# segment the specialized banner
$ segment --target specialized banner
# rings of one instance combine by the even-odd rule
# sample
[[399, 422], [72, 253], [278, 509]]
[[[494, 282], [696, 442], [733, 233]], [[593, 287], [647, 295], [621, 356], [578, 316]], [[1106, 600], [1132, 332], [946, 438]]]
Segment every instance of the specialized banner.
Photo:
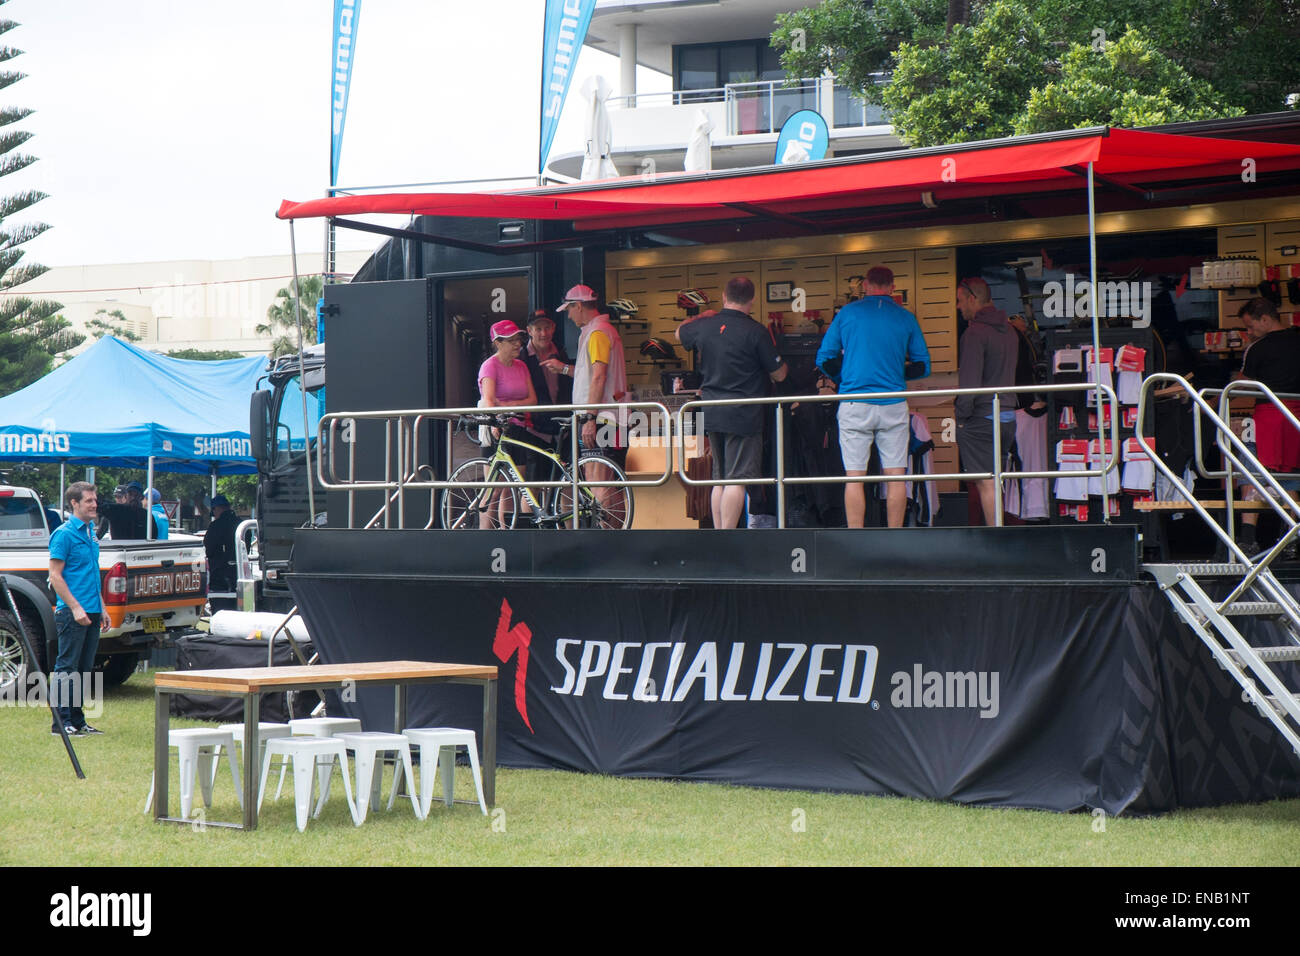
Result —
[[543, 171], [551, 148], [572, 76], [597, 0], [547, 0], [546, 8], [542, 67], [538, 173]]
[[[498, 755], [502, 765], [801, 789], [899, 795], [982, 805], [1131, 814], [1300, 794], [1300, 763], [1174, 615], [1155, 586], [836, 586], [725, 582], [626, 583], [298, 574], [291, 585], [323, 661], [331, 662], [406, 659], [497, 665], [500, 670]], [[409, 691], [410, 726], [482, 727], [481, 698], [476, 688], [421, 687]], [[392, 692], [362, 691], [346, 707], [370, 729], [386, 730], [393, 722]]]
[[361, 5], [361, 0], [334, 0], [333, 17], [331, 87], [332, 115], [331, 164], [330, 187], [336, 186], [341, 152]]

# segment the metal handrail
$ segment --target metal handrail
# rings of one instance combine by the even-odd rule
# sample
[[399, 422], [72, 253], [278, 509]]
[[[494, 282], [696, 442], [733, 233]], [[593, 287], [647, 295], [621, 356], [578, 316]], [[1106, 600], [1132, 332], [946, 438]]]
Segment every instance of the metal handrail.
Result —
[[[804, 95], [812, 92], [814, 108], [818, 113], [824, 113], [821, 82], [814, 78], [802, 78], [797, 80], [770, 80], [728, 84], [724, 87], [727, 110], [728, 135], [741, 135], [759, 133], [775, 133], [779, 131], [776, 122], [775, 100], [778, 92]], [[737, 103], [761, 98], [765, 95], [767, 103], [767, 121], [765, 129], [745, 130], [740, 127]]]
[[[1258, 561], [1252, 562], [1236, 542], [1234, 536], [1224, 530], [1195, 498], [1193, 493], [1173, 470], [1157, 455], [1144, 436], [1143, 429], [1147, 408], [1147, 397], [1156, 383], [1162, 381], [1181, 388], [1232, 446], [1237, 446], [1249, 466], [1241, 465], [1243, 478], [1263, 494], [1266, 501], [1270, 497], [1256, 480], [1262, 475], [1290, 502], [1289, 497], [1230, 427], [1184, 377], [1171, 373], [1153, 373], [1143, 381], [1138, 403], [1135, 437], [1152, 462], [1175, 487], [1193, 509], [1221, 540], [1233, 557], [1250, 570], [1217, 608], [1221, 612], [1251, 586], [1260, 587], [1272, 600], [1295, 613], [1300, 613], [1300, 608], [1295, 600], [1269, 577], [1259, 577], [1269, 564], [1300, 531], [1300, 524], [1281, 511], [1281, 516], [1291, 522], [1291, 527], [1270, 550], [1260, 555]], [[1241, 463], [1233, 452], [1226, 452], [1236, 464]], [[1266, 391], [1267, 387], [1257, 383], [1251, 383]]]
[[[1283, 403], [1300, 400], [1300, 393], [1275, 393], [1258, 381], [1242, 379], [1230, 382], [1223, 388], [1202, 388], [1198, 392], [1202, 397], [1219, 396], [1218, 416], [1230, 424], [1230, 399], [1235, 398], [1267, 398], [1292, 422], [1293, 427], [1300, 431], [1300, 422]], [[1195, 452], [1194, 459], [1199, 476], [1207, 479], [1228, 478], [1231, 470], [1212, 471], [1205, 465], [1202, 452], [1203, 438], [1199, 413], [1193, 416]], [[1300, 478], [1300, 472], [1294, 473], [1273, 473], [1285, 479]]]
[[[582, 411], [614, 415], [620, 429], [630, 429], [628, 412], [652, 411], [659, 422], [659, 433], [666, 437], [671, 433], [672, 418], [667, 408], [660, 402], [627, 402], [614, 404], [550, 405], [389, 410], [362, 412], [336, 412], [323, 415], [318, 424], [318, 447], [328, 448], [328, 455], [317, 456], [317, 477], [324, 490], [348, 492], [348, 528], [354, 526], [356, 492], [377, 491], [385, 493], [383, 505], [366, 525], [371, 528], [382, 513], [385, 528], [392, 528], [392, 504], [397, 504], [397, 528], [405, 528], [405, 492], [474, 487], [521, 487], [538, 488], [571, 487], [577, 501], [579, 480], [576, 466], [569, 480], [499, 478], [493, 481], [456, 481], [418, 478], [421, 458], [420, 435], [424, 424], [445, 421], [447, 462], [452, 463], [453, 421], [464, 416], [518, 415], [527, 413], [570, 414], [572, 462], [579, 461], [577, 414]], [[384, 478], [377, 480], [356, 479], [355, 428], [360, 421], [378, 421], [384, 424]], [[671, 441], [664, 441], [665, 463], [663, 473], [653, 478], [637, 479], [581, 480], [584, 487], [652, 487], [664, 484], [673, 475]], [[349, 447], [347, 478], [337, 475], [336, 441], [341, 437]], [[654, 420], [646, 416], [647, 425]]]
[[[679, 477], [687, 486], [756, 485], [777, 485], [777, 528], [785, 528], [785, 485], [790, 484], [830, 484], [928, 481], [935, 480], [995, 480], [995, 526], [1002, 526], [1002, 478], [1103, 477], [1116, 468], [1120, 455], [1118, 420], [1119, 403], [1111, 387], [1103, 383], [1069, 383], [1042, 385], [944, 389], [892, 392], [873, 392], [833, 395], [690, 401], [681, 406], [676, 415], [680, 445]], [[1001, 395], [1078, 391], [1090, 392], [1098, 388], [1111, 409], [1111, 455], [1107, 455], [1104, 445], [1100, 448], [1102, 468], [1079, 471], [1050, 470], [1042, 471], [1003, 471], [1002, 466], [1001, 428], [993, 428], [994, 471], [924, 474], [845, 476], [789, 476], [785, 474], [784, 421], [779, 409], [786, 404], [916, 398], [920, 396], [993, 396], [993, 419], [1000, 420]], [[693, 479], [686, 475], [683, 417], [689, 409], [740, 405], [775, 406], [776, 477], [767, 478], [737, 479]], [[1103, 483], [1103, 520], [1109, 522], [1109, 496]]]
[[[1300, 431], [1300, 423], [1282, 401], [1300, 399], [1300, 394], [1290, 393], [1277, 394], [1256, 380], [1241, 379], [1229, 383], [1222, 389], [1200, 389], [1200, 395], [1219, 394], [1219, 418], [1231, 426], [1230, 403], [1235, 391], [1242, 397], [1264, 398], [1269, 401]], [[1209, 472], [1202, 459], [1202, 438], [1199, 413], [1194, 416], [1195, 459], [1198, 473], [1209, 479], [1220, 478], [1225, 479], [1225, 499], [1226, 505], [1225, 528], [1235, 541], [1235, 519], [1234, 472], [1233, 465], [1240, 465], [1224, 445], [1222, 430], [1216, 431], [1216, 443], [1227, 466], [1222, 472]], [[1286, 480], [1300, 478], [1300, 473], [1270, 473], [1270, 480], [1280, 477]], [[1282, 510], [1269, 494], [1266, 498], [1272, 508], [1282, 516]], [[1285, 492], [1282, 497], [1300, 516], [1300, 506], [1293, 505]]]
[[663, 98], [671, 98], [668, 104], [673, 106], [694, 103], [723, 102], [726, 96], [726, 86], [712, 88], [704, 88], [696, 90], [677, 90], [642, 92], [610, 97], [606, 101], [608, 106], [617, 109], [634, 109], [643, 108], [641, 101]]
[[[834, 88], [847, 90], [852, 96], [860, 98], [853, 88], [841, 83], [836, 75], [831, 74], [818, 77], [787, 78], [727, 83], [719, 87], [695, 89], [678, 89], [642, 92], [612, 96], [607, 99], [607, 104], [613, 108], [626, 109], [640, 109], [642, 101], [671, 97], [672, 105], [680, 105], [684, 102], [720, 102], [726, 99], [728, 91], [762, 87], [776, 84], [785, 89], [794, 89], [829, 81]], [[886, 85], [891, 79], [893, 74], [886, 72], [870, 73], [873, 86]], [[702, 99], [708, 93], [716, 96], [714, 100]]]

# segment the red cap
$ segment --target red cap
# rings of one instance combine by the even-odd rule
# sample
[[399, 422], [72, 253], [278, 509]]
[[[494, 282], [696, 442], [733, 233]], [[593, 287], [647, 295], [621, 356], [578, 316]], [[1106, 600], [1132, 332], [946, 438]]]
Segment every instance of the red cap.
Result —
[[491, 326], [491, 336], [493, 341], [526, 335], [526, 333], [518, 327], [516, 323], [508, 319], [506, 320], [500, 320]]

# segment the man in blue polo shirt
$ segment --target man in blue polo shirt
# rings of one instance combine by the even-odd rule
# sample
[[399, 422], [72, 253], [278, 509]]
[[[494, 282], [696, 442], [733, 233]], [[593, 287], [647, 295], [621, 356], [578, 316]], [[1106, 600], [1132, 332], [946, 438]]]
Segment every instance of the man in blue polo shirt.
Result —
[[[914, 314], [893, 302], [893, 272], [885, 266], [870, 268], [863, 282], [864, 296], [839, 310], [823, 339], [815, 360], [818, 366], [837, 382], [839, 394], [905, 391], [907, 379], [924, 377], [930, 374], [930, 358], [921, 329]], [[905, 474], [910, 438], [910, 413], [905, 398], [840, 402], [838, 412], [841, 451], [846, 476], [865, 476], [873, 443], [877, 446], [882, 470], [885, 475]], [[844, 495], [847, 527], [862, 528], [865, 521], [865, 491], [862, 483], [846, 483]], [[904, 482], [889, 482], [886, 493], [887, 522], [890, 528], [902, 527], [906, 504]], [[835, 373], [837, 360], [841, 360], [838, 377]]]
[[[110, 626], [101, 597], [98, 543], [94, 527], [97, 514], [97, 493], [92, 483], [81, 481], [69, 485], [64, 500], [73, 515], [50, 535], [49, 584], [58, 596], [55, 613], [58, 648], [57, 659], [51, 674], [51, 692], [57, 715], [68, 734], [77, 736], [102, 733], [86, 723], [81, 705], [85, 693], [89, 691], [101, 626]], [[52, 731], [56, 736], [60, 731], [56, 723]], [[74, 680], [80, 684], [75, 688], [69, 685]]]

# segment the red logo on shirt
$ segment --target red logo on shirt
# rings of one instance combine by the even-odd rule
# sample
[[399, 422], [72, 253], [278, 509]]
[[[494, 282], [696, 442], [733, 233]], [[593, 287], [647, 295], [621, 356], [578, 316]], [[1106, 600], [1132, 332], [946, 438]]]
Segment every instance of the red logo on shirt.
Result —
[[516, 708], [530, 732], [534, 733], [526, 712], [526, 701], [525, 688], [532, 631], [523, 621], [511, 627], [512, 612], [508, 600], [503, 598], [498, 622], [493, 642], [493, 653], [503, 663], [508, 662], [511, 657], [517, 654], [514, 696]]
[[724, 324], [720, 326], [719, 330], [719, 334], [725, 333], [726, 325]]

